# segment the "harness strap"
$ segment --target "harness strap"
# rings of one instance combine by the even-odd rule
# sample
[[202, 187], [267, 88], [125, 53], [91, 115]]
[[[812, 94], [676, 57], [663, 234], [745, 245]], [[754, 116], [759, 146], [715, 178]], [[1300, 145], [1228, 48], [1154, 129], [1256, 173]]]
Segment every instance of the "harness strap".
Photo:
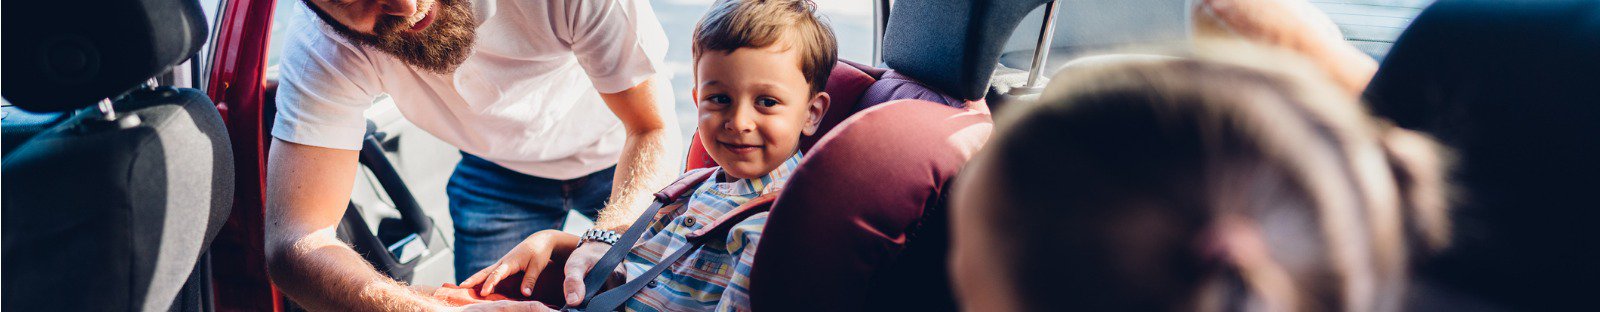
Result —
[[[615, 245], [589, 270], [584, 279], [585, 289], [584, 302], [589, 302], [594, 298], [613, 269], [619, 265], [632, 248], [662, 207], [667, 204], [675, 201], [706, 180], [716, 171], [711, 168], [703, 168], [690, 171], [678, 180], [661, 191], [654, 194], [654, 201], [627, 230], [619, 239]], [[627, 246], [624, 248], [616, 248], [620, 246]]]

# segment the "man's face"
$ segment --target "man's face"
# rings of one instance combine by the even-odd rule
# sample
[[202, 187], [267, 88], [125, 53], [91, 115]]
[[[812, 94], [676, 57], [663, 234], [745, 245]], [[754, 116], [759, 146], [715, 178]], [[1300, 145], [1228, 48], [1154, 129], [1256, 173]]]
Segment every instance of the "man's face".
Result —
[[465, 0], [306, 0], [334, 30], [354, 43], [375, 48], [391, 55], [410, 65], [432, 72], [442, 74], [451, 73], [470, 53], [475, 34], [475, 27], [469, 1]]
[[747, 179], [762, 177], [780, 165], [797, 151], [800, 136], [813, 134], [829, 101], [828, 94], [821, 92], [813, 95], [799, 65], [799, 56], [794, 49], [783, 48], [777, 44], [766, 48], [741, 48], [729, 53], [705, 51], [696, 62], [696, 88], [694, 94], [698, 103], [698, 133], [710, 156], [732, 177]]

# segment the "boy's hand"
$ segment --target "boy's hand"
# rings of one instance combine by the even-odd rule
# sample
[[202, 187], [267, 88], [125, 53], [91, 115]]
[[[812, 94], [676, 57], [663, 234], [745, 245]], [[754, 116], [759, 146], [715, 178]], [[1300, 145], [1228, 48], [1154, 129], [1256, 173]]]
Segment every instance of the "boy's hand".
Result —
[[575, 306], [582, 303], [585, 291], [584, 278], [587, 273], [606, 253], [612, 246], [608, 244], [597, 242], [592, 242], [582, 245], [573, 251], [567, 260], [564, 270], [564, 297], [568, 306]]
[[573, 252], [579, 242], [579, 237], [557, 230], [544, 230], [531, 235], [520, 243], [494, 264], [478, 272], [462, 282], [460, 286], [469, 288], [480, 287], [479, 295], [487, 298], [501, 281], [518, 272], [524, 272], [520, 290], [524, 296], [532, 296], [532, 290], [541, 271], [556, 257]]

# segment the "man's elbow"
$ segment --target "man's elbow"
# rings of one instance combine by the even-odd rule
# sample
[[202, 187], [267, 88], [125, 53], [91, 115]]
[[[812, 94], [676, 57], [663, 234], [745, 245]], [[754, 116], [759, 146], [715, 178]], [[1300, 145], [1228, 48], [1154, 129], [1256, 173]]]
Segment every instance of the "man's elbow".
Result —
[[283, 286], [285, 281], [295, 281], [299, 275], [299, 270], [302, 257], [295, 247], [294, 239], [290, 239], [278, 237], [271, 237], [270, 234], [264, 245], [264, 251], [268, 276], [274, 283]]

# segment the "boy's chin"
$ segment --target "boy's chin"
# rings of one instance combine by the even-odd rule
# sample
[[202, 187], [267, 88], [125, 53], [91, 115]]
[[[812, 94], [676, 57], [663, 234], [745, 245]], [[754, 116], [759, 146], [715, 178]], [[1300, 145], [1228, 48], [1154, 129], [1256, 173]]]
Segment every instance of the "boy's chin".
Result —
[[752, 162], [734, 162], [734, 163], [722, 166], [722, 171], [728, 176], [737, 179], [757, 179], [768, 174], [773, 169], [760, 164]]

